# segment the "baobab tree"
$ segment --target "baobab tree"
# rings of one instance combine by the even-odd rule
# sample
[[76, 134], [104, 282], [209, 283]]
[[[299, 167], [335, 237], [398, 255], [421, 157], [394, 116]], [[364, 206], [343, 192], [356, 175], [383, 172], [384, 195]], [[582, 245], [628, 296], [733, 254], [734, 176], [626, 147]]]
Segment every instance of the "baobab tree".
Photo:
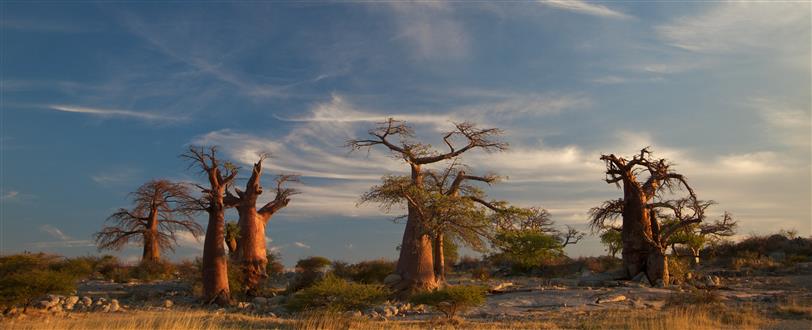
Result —
[[208, 187], [197, 185], [204, 195], [198, 201], [199, 208], [208, 212], [208, 223], [205, 237], [202, 264], [203, 292], [204, 299], [208, 302], [220, 305], [229, 305], [231, 301], [227, 269], [227, 258], [224, 246], [225, 234], [225, 225], [224, 214], [227, 206], [224, 200], [226, 191], [233, 181], [237, 174], [237, 167], [229, 162], [221, 163], [216, 154], [217, 147], [198, 147], [192, 146], [180, 157], [188, 159], [190, 163], [189, 167], [198, 167], [207, 178], [209, 183]]
[[236, 196], [226, 189], [224, 201], [226, 205], [235, 206], [239, 214], [238, 224], [239, 228], [236, 243], [237, 259], [241, 262], [244, 279], [247, 295], [253, 295], [263, 279], [268, 277], [265, 269], [268, 264], [265, 235], [265, 229], [268, 222], [275, 213], [288, 205], [291, 196], [297, 193], [294, 189], [285, 187], [285, 183], [298, 181], [298, 175], [280, 175], [276, 177], [275, 198], [258, 209], [256, 205], [258, 197], [264, 192], [260, 182], [262, 171], [262, 163], [268, 155], [260, 155], [259, 160], [254, 164], [252, 173], [246, 184], [245, 192], [235, 188]]
[[[479, 149], [489, 152], [505, 150], [508, 144], [495, 139], [503, 132], [499, 129], [493, 128], [480, 129], [468, 122], [454, 124], [454, 130], [443, 135], [443, 140], [449, 150], [445, 152], [439, 152], [427, 144], [412, 141], [414, 134], [414, 130], [403, 122], [390, 118], [379, 126], [369, 131], [370, 138], [348, 140], [347, 145], [352, 151], [381, 145], [408, 164], [411, 172], [407, 189], [423, 190], [425, 174], [423, 166], [453, 159], [470, 150]], [[428, 225], [420, 214], [420, 200], [407, 200], [407, 219], [396, 270], [402, 280], [393, 287], [401, 293], [407, 295], [416, 291], [431, 290], [439, 286], [433, 266], [432, 242]], [[455, 138], [465, 139], [465, 144], [460, 147], [455, 146]]]
[[[590, 210], [591, 223], [593, 230], [617, 230], [621, 232], [623, 265], [629, 278], [641, 273], [645, 273], [650, 284], [656, 284], [660, 281], [667, 284], [669, 280], [666, 251], [669, 238], [680, 229], [705, 221], [705, 211], [713, 202], [698, 200], [695, 193], [684, 176], [671, 170], [671, 165], [664, 159], [653, 159], [649, 148], [643, 148], [638, 155], [633, 156], [630, 160], [610, 154], [601, 156], [607, 167], [605, 182], [622, 186], [624, 193], [623, 199], [606, 201], [600, 206]], [[669, 200], [665, 198], [664, 192], [672, 193], [681, 188], [687, 191], [686, 197]], [[620, 228], [612, 223], [619, 217], [623, 220]], [[669, 213], [675, 221], [667, 222], [664, 215]]]
[[191, 205], [193, 200], [188, 187], [183, 184], [161, 179], [147, 182], [130, 194], [133, 198], [133, 208], [129, 210], [122, 208], [108, 217], [106, 222], [111, 222], [112, 226], [107, 226], [93, 236], [99, 249], [106, 249], [119, 250], [130, 242], [142, 242], [143, 250], [142, 261], [156, 262], [160, 260], [161, 250], [169, 249], [173, 251], [176, 244], [176, 231], [188, 231], [197, 239], [203, 232], [201, 226], [194, 221], [193, 216], [196, 211]]

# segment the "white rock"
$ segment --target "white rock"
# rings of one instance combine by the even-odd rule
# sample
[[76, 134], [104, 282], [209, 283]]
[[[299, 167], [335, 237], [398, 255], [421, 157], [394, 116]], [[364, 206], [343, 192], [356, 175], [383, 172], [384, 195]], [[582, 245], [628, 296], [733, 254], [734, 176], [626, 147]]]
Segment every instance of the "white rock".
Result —
[[165, 301], [164, 299], [163, 306], [166, 308], [171, 308], [174, 304], [173, 300], [167, 299]]
[[110, 302], [109, 307], [109, 311], [112, 312], [116, 312], [120, 310], [120, 305], [118, 300], [116, 299], [112, 299]]
[[614, 295], [612, 296], [607, 296], [599, 298], [596, 301], [597, 304], [626, 301], [624, 300], [628, 299], [623, 295]]

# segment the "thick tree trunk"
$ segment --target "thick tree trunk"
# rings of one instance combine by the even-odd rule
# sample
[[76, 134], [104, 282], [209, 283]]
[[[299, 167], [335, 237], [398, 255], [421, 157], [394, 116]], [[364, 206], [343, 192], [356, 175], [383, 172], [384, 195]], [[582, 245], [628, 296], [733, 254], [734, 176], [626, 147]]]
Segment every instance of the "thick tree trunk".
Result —
[[230, 304], [230, 292], [228, 280], [227, 265], [227, 258], [224, 246], [224, 210], [222, 198], [218, 201], [213, 201], [208, 211], [209, 217], [204, 246], [202, 263], [203, 291], [204, 298], [206, 302], [213, 302], [222, 306]]
[[149, 216], [147, 224], [147, 231], [144, 236], [142, 261], [157, 262], [160, 260], [160, 248], [158, 242], [158, 227], [157, 210], [153, 210]]
[[651, 251], [648, 257], [646, 268], [647, 270], [647, 276], [649, 280], [652, 285], [657, 285], [658, 280], [662, 280], [662, 284], [665, 285], [669, 284], [669, 277], [667, 256], [665, 254], [663, 250], [658, 249]]
[[433, 252], [434, 260], [434, 269], [436, 281], [441, 285], [445, 283], [445, 272], [444, 235], [442, 232], [439, 232], [434, 239], [434, 248]]
[[[396, 269], [396, 273], [401, 276], [401, 282], [394, 286], [400, 296], [408, 296], [415, 292], [433, 290], [439, 286], [434, 274], [432, 247], [432, 242], [423, 224], [417, 208], [409, 202], [407, 221], [402, 240], [399, 258]], [[423, 187], [423, 176], [419, 165], [412, 165], [412, 183], [419, 187]]]
[[637, 182], [630, 180], [624, 180], [624, 204], [622, 216], [622, 258], [624, 267], [629, 278], [633, 277], [642, 272], [646, 272], [646, 265], [648, 261], [648, 255], [650, 250], [645, 239], [646, 236], [651, 237], [651, 224], [649, 220], [649, 213], [646, 207], [647, 199], [639, 189]]
[[260, 214], [258, 214], [254, 203], [247, 203], [238, 207], [240, 218], [240, 258], [244, 276], [246, 291], [249, 295], [254, 295], [255, 291], [268, 276], [266, 271], [267, 261], [267, 254], [265, 238], [265, 227], [267, 218]]

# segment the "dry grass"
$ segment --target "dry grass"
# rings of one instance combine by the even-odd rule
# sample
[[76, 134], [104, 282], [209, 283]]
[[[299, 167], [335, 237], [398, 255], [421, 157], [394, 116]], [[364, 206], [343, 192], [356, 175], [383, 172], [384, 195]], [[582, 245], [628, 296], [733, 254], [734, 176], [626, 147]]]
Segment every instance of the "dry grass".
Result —
[[808, 301], [802, 302], [795, 299], [790, 300], [777, 306], [776, 311], [779, 316], [793, 318], [805, 319], [812, 320], [812, 302]]
[[[131, 329], [135, 330], [152, 329], [184, 330], [189, 329], [424, 329], [562, 329], [669, 329], [752, 329], [761, 328], [769, 324], [765, 317], [752, 309], [722, 310], [694, 307], [680, 307], [661, 311], [645, 310], [614, 310], [588, 313], [580, 312], [552, 312], [547, 315], [536, 315], [534, 320], [518, 320], [498, 322], [487, 320], [459, 320], [452, 322], [436, 320], [420, 321], [374, 321], [364, 318], [349, 318], [336, 313], [307, 314], [295, 319], [282, 319], [198, 310], [165, 312], [153, 311], [143, 311], [107, 314], [96, 313], [88, 314], [75, 314], [69, 317], [61, 316], [30, 316], [20, 319], [7, 319], [0, 323], [0, 329]], [[797, 307], [790, 307], [792, 311], [798, 311]]]

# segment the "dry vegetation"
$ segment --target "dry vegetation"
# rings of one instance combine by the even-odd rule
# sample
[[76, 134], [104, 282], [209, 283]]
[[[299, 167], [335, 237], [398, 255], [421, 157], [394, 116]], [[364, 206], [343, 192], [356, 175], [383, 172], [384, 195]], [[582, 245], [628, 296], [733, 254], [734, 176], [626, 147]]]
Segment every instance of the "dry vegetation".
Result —
[[[658, 312], [609, 310], [591, 313], [574, 313], [552, 312], [541, 319], [531, 320], [507, 320], [499, 322], [478, 319], [466, 320], [442, 321], [437, 319], [395, 322], [389, 321], [375, 321], [364, 318], [346, 317], [339, 313], [320, 313], [302, 314], [299, 318], [287, 319], [264, 317], [199, 310], [169, 313], [144, 311], [130, 313], [106, 314], [77, 314], [69, 316], [33, 316], [11, 320], [0, 325], [1, 329], [41, 329], [45, 327], [56, 329], [187, 329], [399, 329], [453, 329], [457, 328], [472, 329], [567, 329], [571, 328], [586, 329], [718, 329], [722, 328], [737, 329], [751, 329], [768, 328], [779, 325], [780, 321], [771, 319], [752, 308], [726, 309], [710, 309], [699, 307], [679, 307]], [[808, 317], [809, 306], [804, 310]]]

